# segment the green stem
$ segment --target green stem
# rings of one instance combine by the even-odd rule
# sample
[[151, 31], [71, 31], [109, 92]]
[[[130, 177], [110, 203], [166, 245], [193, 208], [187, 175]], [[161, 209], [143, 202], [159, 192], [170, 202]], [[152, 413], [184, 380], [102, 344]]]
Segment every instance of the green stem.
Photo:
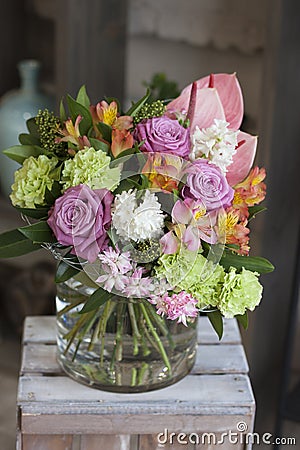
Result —
[[126, 305], [122, 303], [117, 306], [117, 320], [116, 341], [116, 358], [117, 362], [122, 360], [123, 346], [123, 340], [124, 320], [124, 313]]
[[145, 320], [150, 331], [153, 336], [156, 343], [162, 356], [164, 362], [168, 370], [170, 376], [171, 374], [171, 367], [170, 362], [167, 355], [159, 336], [155, 329], [151, 320], [143, 303], [140, 303], [140, 307], [143, 313]]
[[132, 387], [136, 385], [137, 377], [137, 370], [136, 368], [132, 368], [131, 383], [131, 385]]
[[145, 374], [149, 367], [149, 364], [145, 362], [143, 362], [138, 374], [137, 383], [137, 385], [139, 385], [143, 384], [144, 380], [144, 378]]
[[58, 313], [57, 311], [57, 316], [59, 317], [71, 310], [77, 306], [85, 302], [83, 301], [85, 300], [77, 300], [79, 301], [70, 304], [66, 306], [61, 310]]
[[138, 354], [139, 350], [139, 343], [141, 339], [141, 337], [137, 324], [135, 312], [134, 307], [134, 305], [129, 301], [128, 305], [128, 309], [131, 323], [132, 330], [133, 348], [133, 355], [135, 356]]
[[99, 337], [101, 341], [100, 358], [100, 366], [103, 366], [104, 359], [105, 339], [105, 334], [108, 320], [114, 308], [112, 307], [111, 300], [107, 300], [109, 301], [105, 304], [105, 306], [102, 317], [101, 318], [101, 325], [100, 325], [98, 337]]

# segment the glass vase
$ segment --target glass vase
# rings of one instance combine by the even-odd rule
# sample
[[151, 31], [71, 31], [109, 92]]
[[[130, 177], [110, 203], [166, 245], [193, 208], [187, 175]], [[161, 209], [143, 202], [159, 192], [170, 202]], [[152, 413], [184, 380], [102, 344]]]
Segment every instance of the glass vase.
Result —
[[187, 326], [163, 318], [158, 315], [154, 306], [145, 299], [129, 299], [117, 296], [113, 296], [97, 309], [80, 315], [82, 307], [94, 289], [74, 279], [70, 279], [66, 282], [58, 284], [56, 301], [57, 305], [57, 329], [58, 361], [65, 372], [75, 380], [92, 387], [108, 391], [123, 392], [142, 392], [161, 388], [174, 383], [184, 377], [192, 368], [195, 360], [197, 339], [197, 320]]

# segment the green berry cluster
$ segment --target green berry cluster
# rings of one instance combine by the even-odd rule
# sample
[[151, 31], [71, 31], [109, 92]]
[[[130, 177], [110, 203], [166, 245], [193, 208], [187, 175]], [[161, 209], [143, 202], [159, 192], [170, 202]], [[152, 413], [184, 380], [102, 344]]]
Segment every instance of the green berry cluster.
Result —
[[48, 109], [40, 110], [39, 111], [35, 119], [38, 130], [40, 136], [41, 146], [49, 152], [58, 156], [63, 156], [65, 153], [62, 143], [56, 143], [55, 140], [59, 135], [58, 132], [60, 125], [60, 121], [53, 113], [48, 111]]
[[151, 103], [145, 103], [141, 108], [136, 114], [134, 117], [134, 125], [138, 124], [138, 123], [144, 119], [146, 119], [154, 117], [158, 117], [162, 116], [165, 112], [166, 108], [162, 101], [158, 100]]
[[135, 249], [130, 251], [131, 257], [133, 260], [139, 263], [144, 263], [151, 262], [155, 260], [159, 257], [161, 253], [160, 248], [160, 242], [156, 241], [149, 239], [150, 240], [143, 241], [136, 244]]

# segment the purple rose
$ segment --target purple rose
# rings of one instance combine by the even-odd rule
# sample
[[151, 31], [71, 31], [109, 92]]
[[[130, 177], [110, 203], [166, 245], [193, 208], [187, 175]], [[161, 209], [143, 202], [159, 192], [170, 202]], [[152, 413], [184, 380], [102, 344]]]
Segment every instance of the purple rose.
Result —
[[137, 125], [134, 134], [134, 139], [140, 142], [145, 141], [140, 148], [145, 152], [156, 152], [173, 154], [173, 155], [184, 158], [188, 156], [190, 152], [190, 144], [189, 129], [185, 128], [176, 120], [165, 116], [144, 120]]
[[113, 194], [106, 189], [91, 190], [87, 185], [82, 184], [75, 187], [71, 187], [65, 191], [63, 195], [56, 200], [54, 206], [49, 213], [48, 224], [52, 230], [60, 244], [67, 246], [73, 246], [76, 254], [81, 257], [91, 262], [95, 261], [99, 252], [106, 247], [108, 238], [107, 234], [107, 230], [111, 222], [111, 206], [113, 199]]
[[230, 206], [234, 195], [234, 190], [229, 185], [225, 177], [219, 168], [205, 160], [199, 159], [190, 164], [187, 170], [188, 174], [186, 184], [182, 191], [183, 198], [191, 198], [202, 201], [208, 211], [209, 211]]

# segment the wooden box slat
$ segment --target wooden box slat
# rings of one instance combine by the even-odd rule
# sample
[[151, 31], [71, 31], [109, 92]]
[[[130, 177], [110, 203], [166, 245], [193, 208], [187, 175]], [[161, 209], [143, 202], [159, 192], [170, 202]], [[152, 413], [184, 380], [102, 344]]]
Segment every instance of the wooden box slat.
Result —
[[[56, 344], [56, 329], [54, 324], [55, 320], [54, 316], [33, 316], [25, 318], [23, 340], [24, 344], [29, 343], [39, 343]], [[203, 344], [216, 344], [220, 345], [229, 344], [241, 344], [241, 339], [238, 326], [235, 319], [224, 319], [224, 334], [222, 339], [220, 342], [207, 317], [204, 316], [199, 318], [198, 333], [198, 343]]]
[[[225, 346], [213, 345], [200, 345], [197, 352], [195, 365], [191, 373], [192, 375], [203, 374], [240, 373], [248, 373], [248, 366], [245, 354], [242, 345], [229, 345]], [[56, 360], [56, 346], [52, 345], [31, 343], [24, 346], [21, 367], [21, 374], [28, 373], [61, 374], [62, 371]]]

